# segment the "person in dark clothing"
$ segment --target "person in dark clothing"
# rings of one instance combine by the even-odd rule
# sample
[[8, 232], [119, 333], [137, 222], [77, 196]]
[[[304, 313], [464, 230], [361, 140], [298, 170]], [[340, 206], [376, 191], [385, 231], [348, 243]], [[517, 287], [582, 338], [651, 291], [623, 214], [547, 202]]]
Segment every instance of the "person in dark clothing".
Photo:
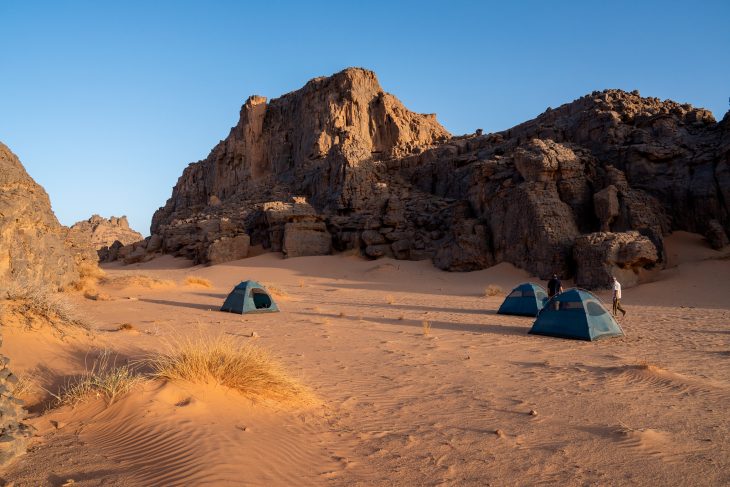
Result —
[[563, 291], [562, 285], [560, 280], [557, 275], [558, 274], [553, 274], [552, 278], [548, 282], [548, 294], [550, 298], [559, 293]]
[[[563, 291], [562, 285], [560, 280], [557, 275], [558, 274], [553, 274], [552, 278], [548, 282], [548, 291], [549, 299], [551, 299], [556, 295]], [[557, 300], [550, 305], [557, 310], [558, 304]]]

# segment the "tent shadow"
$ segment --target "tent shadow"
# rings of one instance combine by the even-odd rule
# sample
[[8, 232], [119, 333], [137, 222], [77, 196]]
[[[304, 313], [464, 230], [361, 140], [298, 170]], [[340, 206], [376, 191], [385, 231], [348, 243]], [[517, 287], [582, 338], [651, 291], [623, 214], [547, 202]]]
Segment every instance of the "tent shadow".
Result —
[[217, 311], [220, 307], [220, 304], [206, 304], [198, 303], [180, 302], [168, 300], [155, 299], [143, 298], [139, 298], [139, 302], [140, 301], [171, 306], [189, 308], [207, 311], [209, 310], [213, 310]]
[[[381, 309], [384, 307], [395, 309], [420, 311], [441, 312], [449, 313], [466, 314], [491, 315], [498, 315], [497, 310], [491, 309], [450, 308], [444, 307], [436, 307], [416, 305], [409, 305], [393, 303], [394, 304], [378, 304], [358, 303], [358, 306]], [[327, 303], [329, 305], [342, 305], [346, 306], [354, 304], [350, 302], [338, 302], [332, 301]]]
[[[473, 323], [453, 323], [441, 321], [433, 321], [429, 320], [432, 329], [478, 333], [486, 333], [503, 335], [522, 336], [527, 335], [529, 327], [524, 327], [512, 325], [487, 324]], [[423, 320], [403, 319], [387, 318], [375, 316], [369, 317], [370, 316], [355, 317], [343, 316], [333, 313], [323, 313], [301, 312], [298, 314], [321, 317], [329, 317], [354, 321], [368, 321], [397, 326], [405, 326], [420, 329], [423, 327]]]

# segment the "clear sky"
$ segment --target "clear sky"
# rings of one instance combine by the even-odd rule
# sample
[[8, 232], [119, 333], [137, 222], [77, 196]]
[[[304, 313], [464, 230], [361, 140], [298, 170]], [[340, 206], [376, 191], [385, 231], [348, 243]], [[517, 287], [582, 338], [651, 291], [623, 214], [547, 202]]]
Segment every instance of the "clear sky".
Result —
[[132, 227], [147, 235], [152, 213], [165, 202], [186, 164], [203, 158], [237, 121], [240, 106], [251, 93], [273, 98], [297, 89], [314, 76], [329, 75], [351, 65], [375, 70], [384, 89], [396, 95], [413, 111], [436, 114], [443, 125], [454, 134], [505, 129], [597, 89], [620, 88], [709, 108], [719, 120], [727, 110], [730, 93], [730, 1], [503, 1], [266, 1], [64, 1], [0, 0], [0, 139], [18, 155], [32, 177], [46, 188], [60, 222], [68, 225], [97, 213], [104, 216], [128, 214]]

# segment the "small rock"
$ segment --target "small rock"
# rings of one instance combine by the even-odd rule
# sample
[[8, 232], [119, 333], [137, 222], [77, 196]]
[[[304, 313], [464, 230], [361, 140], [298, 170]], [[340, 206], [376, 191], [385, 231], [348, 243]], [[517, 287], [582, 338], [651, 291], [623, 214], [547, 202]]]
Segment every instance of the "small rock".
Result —
[[532, 409], [531, 409], [529, 413], [529, 415], [533, 416], [537, 416], [538, 414], [536, 410]]
[[257, 338], [261, 336], [257, 333], [258, 332], [252, 331], [250, 335], [251, 338]]

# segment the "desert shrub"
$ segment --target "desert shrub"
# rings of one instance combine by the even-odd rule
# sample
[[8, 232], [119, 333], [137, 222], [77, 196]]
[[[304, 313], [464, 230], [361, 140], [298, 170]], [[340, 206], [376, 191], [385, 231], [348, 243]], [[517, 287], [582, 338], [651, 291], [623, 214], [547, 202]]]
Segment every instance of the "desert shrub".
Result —
[[423, 334], [426, 335], [430, 335], [431, 328], [431, 324], [429, 321], [423, 320], [422, 323]]
[[499, 286], [490, 284], [486, 287], [484, 291], [484, 295], [488, 297], [497, 296], [503, 295], [504, 293], [503, 289]]
[[128, 392], [143, 379], [137, 374], [134, 368], [128, 364], [117, 366], [117, 357], [107, 350], [103, 350], [93, 362], [88, 366], [83, 374], [66, 382], [54, 396], [53, 407], [58, 407], [67, 405], [74, 406], [90, 397], [102, 397], [106, 402], [110, 406], [115, 400]]
[[165, 279], [160, 279], [142, 274], [133, 274], [129, 275], [110, 278], [103, 278], [100, 282], [111, 287], [120, 289], [130, 287], [144, 287], [152, 289], [175, 287], [176, 285], [174, 281]]
[[184, 279], [184, 283], [189, 286], [194, 286], [207, 288], [211, 288], [212, 284], [210, 280], [197, 276], [189, 275]]
[[180, 339], [169, 344], [166, 351], [157, 353], [144, 361], [151, 370], [151, 376], [159, 379], [197, 383], [213, 383], [228, 387], [254, 399], [270, 399], [282, 402], [309, 402], [312, 398], [308, 390], [287, 375], [279, 363], [274, 360], [264, 349], [248, 344], [241, 345], [232, 338], [223, 336], [205, 337]]
[[28, 327], [32, 327], [32, 323], [39, 319], [55, 328], [62, 326], [70, 326], [79, 327], [87, 330], [91, 328], [86, 321], [78, 317], [74, 306], [63, 294], [53, 291], [50, 287], [26, 282], [13, 282], [6, 291], [6, 298], [12, 302], [11, 311], [22, 315]]

